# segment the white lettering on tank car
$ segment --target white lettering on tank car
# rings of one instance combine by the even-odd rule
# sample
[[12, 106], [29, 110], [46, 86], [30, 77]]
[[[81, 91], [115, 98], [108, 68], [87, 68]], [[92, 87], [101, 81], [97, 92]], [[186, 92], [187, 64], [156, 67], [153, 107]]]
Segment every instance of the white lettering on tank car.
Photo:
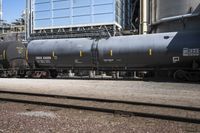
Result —
[[82, 64], [84, 62], [80, 61], [82, 60], [76, 59], [73, 61], [77, 64]]
[[113, 59], [104, 59], [104, 62], [113, 62], [115, 60]]
[[121, 62], [123, 60], [119, 59], [116, 59], [117, 62]]
[[43, 59], [46, 60], [51, 60], [51, 56], [44, 56]]
[[39, 56], [36, 56], [35, 59], [37, 60], [41, 60], [43, 58]]
[[200, 49], [198, 48], [184, 48], [183, 51], [183, 56], [200, 56]]
[[180, 61], [180, 58], [178, 57], [173, 57], [173, 63], [176, 63]]
[[42, 56], [44, 57], [40, 56], [36, 56], [35, 59], [38, 60], [43, 60], [41, 59], [46, 60], [51, 60], [53, 58], [50, 56]]
[[52, 62], [49, 60], [37, 60], [37, 63], [42, 64], [50, 64]]
[[36, 56], [35, 58], [37, 63], [42, 64], [50, 64], [51, 62], [51, 58], [52, 60], [51, 56], [42, 56], [44, 57], [40, 56]]

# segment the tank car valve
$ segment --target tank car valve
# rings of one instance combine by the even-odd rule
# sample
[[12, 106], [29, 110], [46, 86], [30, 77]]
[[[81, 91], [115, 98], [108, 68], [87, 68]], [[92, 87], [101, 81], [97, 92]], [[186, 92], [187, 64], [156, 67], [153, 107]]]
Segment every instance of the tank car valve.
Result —
[[149, 49], [149, 56], [152, 56], [152, 49]]
[[112, 58], [113, 54], [113, 52], [114, 51], [110, 50], [109, 54]]
[[58, 57], [56, 56], [54, 50], [52, 53], [52, 58], [55, 60], [57, 60]]
[[83, 51], [80, 51], [80, 57], [83, 57]]
[[27, 49], [25, 53], [26, 53], [25, 59], [26, 57], [27, 62], [28, 60], [28, 50]]
[[6, 60], [6, 50], [4, 50], [3, 53], [3, 60]]

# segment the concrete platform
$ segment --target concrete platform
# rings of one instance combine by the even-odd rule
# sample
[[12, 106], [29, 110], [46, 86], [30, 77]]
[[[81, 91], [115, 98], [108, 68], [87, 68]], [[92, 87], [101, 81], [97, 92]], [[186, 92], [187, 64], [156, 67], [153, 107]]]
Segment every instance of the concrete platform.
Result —
[[132, 81], [115, 81], [93, 80], [70, 80], [40, 79], [0, 79], [0, 90], [12, 91], [29, 92], [36, 93], [55, 94], [60, 95], [77, 96], [84, 97], [99, 98], [103, 98], [121, 100], [135, 101], [142, 102], [160, 103], [169, 104], [174, 104], [178, 105], [189, 106], [200, 107], [200, 84], [181, 83], [159, 82]]

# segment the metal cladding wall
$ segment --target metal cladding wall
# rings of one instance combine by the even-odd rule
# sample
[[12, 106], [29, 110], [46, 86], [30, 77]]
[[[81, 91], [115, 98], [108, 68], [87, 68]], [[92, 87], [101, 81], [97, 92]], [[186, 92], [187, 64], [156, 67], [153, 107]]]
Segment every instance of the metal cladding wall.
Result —
[[174, 31], [193, 30], [200, 30], [200, 24], [199, 26], [200, 20], [200, 0], [151, 0], [151, 10], [150, 19], [154, 26], [154, 32], [169, 32]]
[[40, 29], [62, 28], [69, 27], [91, 26], [100, 25], [104, 25], [108, 24], [113, 25], [118, 25], [119, 27], [123, 27], [124, 11], [124, 0], [34, 0], [32, 4], [33, 8], [32, 7], [33, 13], [33, 29], [37, 30]]

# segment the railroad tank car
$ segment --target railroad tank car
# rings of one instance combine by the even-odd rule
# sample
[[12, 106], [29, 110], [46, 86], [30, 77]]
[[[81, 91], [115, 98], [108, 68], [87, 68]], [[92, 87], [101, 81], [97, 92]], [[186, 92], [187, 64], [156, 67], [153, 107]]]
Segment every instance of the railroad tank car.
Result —
[[29, 64], [38, 68], [55, 69], [61, 68], [64, 69], [84, 69], [104, 71], [125, 71], [144, 70], [155, 69], [190, 70], [199, 70], [200, 58], [200, 32], [173, 32], [169, 33], [164, 33], [143, 35], [127, 36], [113, 37], [106, 39], [94, 40], [83, 38], [85, 39], [65, 39], [43, 40], [34, 40], [28, 44], [29, 58]]
[[200, 24], [199, 26], [200, 20], [200, 0], [155, 0], [150, 0], [151, 4], [150, 16], [152, 27], [153, 32], [159, 33], [163, 32], [184, 31], [194, 30], [199, 31], [200, 29]]
[[[187, 32], [189, 33], [183, 32], [174, 32], [170, 33], [151, 34], [145, 35], [127, 36], [115, 37], [108, 39], [103, 39], [98, 42], [99, 60], [99, 68], [124, 68], [129, 69], [134, 68], [156, 68], [154, 67], [162, 68], [188, 67], [188, 68], [192, 67], [192, 62], [195, 61], [200, 63], [200, 32]], [[192, 52], [188, 54], [187, 52]]]
[[17, 41], [7, 40], [8, 41], [1, 40], [0, 43], [0, 76], [4, 76], [5, 77], [9, 76], [16, 75], [18, 74], [18, 70], [22, 70], [27, 68], [26, 53], [26, 48], [24, 44], [23, 45], [21, 41]]
[[63, 68], [69, 68], [74, 67], [83, 68], [87, 68], [91, 67], [92, 63], [91, 58], [92, 60], [91, 50], [91, 46], [93, 42], [93, 40], [82, 38], [84, 39], [62, 39], [42, 40], [38, 40], [32, 41], [28, 44], [29, 62], [33, 67], [33, 63], [34, 64], [39, 67], [44, 67], [50, 68], [48, 67]]

